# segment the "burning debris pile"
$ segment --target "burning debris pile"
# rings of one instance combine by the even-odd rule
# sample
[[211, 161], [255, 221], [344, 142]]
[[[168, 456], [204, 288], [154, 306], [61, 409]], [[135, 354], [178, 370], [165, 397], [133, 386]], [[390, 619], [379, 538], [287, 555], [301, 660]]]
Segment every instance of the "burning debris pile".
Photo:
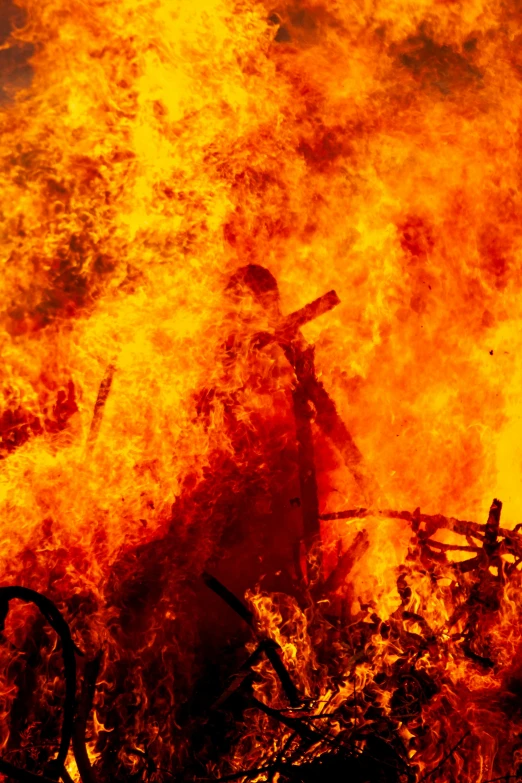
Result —
[[350, 778], [359, 783], [478, 783], [522, 779], [521, 475], [522, 457], [521, 176], [522, 12], [515, 0], [460, 5], [455, 2], [294, 0], [274, 7], [263, 0], [45, 0], [0, 0], [0, 194], [0, 776], [10, 781], [97, 783], [230, 780], [287, 783]]
[[[272, 331], [249, 330], [246, 350], [251, 360], [276, 342], [295, 373], [292, 394], [299, 496], [291, 499], [302, 515], [302, 527], [278, 590], [266, 590], [266, 574], [251, 571], [246, 603], [208, 570], [196, 576], [200, 589], [223, 605], [225, 626], [236, 615], [248, 633], [222, 636], [214, 627], [210, 649], [203, 628], [195, 632], [190, 653], [199, 657], [191, 674], [175, 667], [189, 651], [180, 647], [187, 638], [172, 625], [160, 629], [157, 622], [189, 607], [194, 624], [212, 622], [201, 606], [196, 584], [190, 584], [190, 541], [180, 552], [179, 518], [191, 504], [203, 514], [211, 494], [223, 498], [231, 518], [220, 528], [221, 542], [203, 564], [220, 566], [222, 547], [238, 522], [225, 490], [215, 490], [220, 474], [212, 472], [212, 488], [201, 485], [173, 506], [170, 524], [148, 544], [122, 548], [105, 588], [107, 626], [103, 648], [85, 653], [75, 639], [89, 640], [90, 612], [99, 613], [95, 593], [65, 597], [51, 586], [56, 602], [23, 584], [0, 588], [1, 627], [5, 630], [10, 604], [15, 598], [36, 606], [42, 617], [32, 619], [32, 634], [19, 645], [9, 634], [4, 679], [13, 693], [4, 719], [9, 729], [0, 768], [8, 781], [144, 781], [271, 780], [308, 782], [347, 778], [360, 783], [419, 783], [426, 780], [522, 780], [522, 670], [519, 658], [522, 626], [517, 597], [521, 588], [522, 534], [500, 526], [502, 502], [494, 500], [485, 524], [423, 513], [365, 508], [320, 514], [312, 422], [334, 441], [364, 493], [379, 491], [315, 369], [313, 347], [305, 342], [299, 327], [339, 303], [333, 291], [287, 317], [281, 317], [276, 281], [267, 269], [251, 264], [236, 272], [226, 290], [239, 308], [248, 296], [270, 316]], [[395, 570], [396, 607], [385, 615], [379, 612], [379, 597], [365, 601], [355, 593], [353, 573], [370, 548], [370, 528], [380, 518], [405, 522], [411, 531], [407, 557]], [[93, 451], [115, 369], [111, 364], [101, 383], [87, 443]], [[346, 548], [341, 539], [329, 553], [321, 532], [340, 519], [358, 528]], [[228, 377], [245, 346], [246, 331], [237, 330], [225, 343], [223, 364]], [[197, 396], [198, 416], [220, 396], [225, 407], [233, 402], [229, 392], [215, 388]], [[258, 447], [243, 439], [234, 419], [236, 461], [248, 465], [248, 452]], [[56, 678], [46, 704], [35, 685], [43, 676]], [[247, 495], [247, 512], [253, 496], [251, 476], [241, 488]], [[270, 573], [275, 552], [266, 551], [263, 570]], [[219, 504], [210, 510], [208, 520], [223, 519]], [[55, 631], [61, 644], [50, 640], [43, 619]], [[60, 674], [59, 649], [63, 658], [63, 687], [56, 684]], [[223, 483], [229, 481], [232, 467], [223, 465]], [[243, 541], [243, 554], [256, 543]]]
[[[519, 553], [522, 539], [516, 532], [499, 529], [500, 503], [494, 500], [486, 525], [404, 512], [399, 515], [410, 520], [414, 533], [407, 566], [402, 567], [396, 583], [401, 606], [383, 622], [369, 606], [362, 606], [358, 616], [333, 617], [319, 608], [335, 591], [335, 586], [347, 577], [364, 547], [366, 535], [359, 535], [329, 577], [292, 596], [251, 594], [253, 612], [216, 579], [205, 573], [202, 580], [249, 626], [258, 642], [211, 710], [226, 710], [235, 755], [257, 760], [254, 768], [234, 769], [234, 752], [221, 766], [221, 774], [198, 776], [188, 768], [205, 764], [204, 758], [188, 760], [184, 770], [161, 770], [146, 749], [125, 748], [126, 755], [142, 760], [142, 768], [118, 777], [96, 753], [86, 751], [88, 714], [93, 703], [100, 656], [84, 665], [80, 701], [75, 708], [76, 671], [74, 655], [82, 655], [71, 640], [69, 627], [52, 602], [27, 588], [1, 588], [4, 619], [11, 599], [34, 602], [62, 640], [66, 688], [60, 749], [55, 760], [46, 764], [47, 777], [30, 773], [1, 758], [0, 769], [9, 779], [27, 781], [71, 780], [63, 766], [71, 740], [80, 781], [121, 780], [266, 780], [311, 781], [349, 776], [356, 781], [417, 781], [429, 779], [458, 780], [461, 774], [482, 775], [481, 740], [472, 710], [480, 707], [464, 681], [453, 683], [445, 664], [454, 657], [478, 675], [496, 674], [497, 688], [486, 687], [488, 703], [484, 705], [502, 733], [492, 780], [519, 779], [522, 773], [518, 760], [520, 749], [519, 662], [503, 667], [502, 678], [497, 677], [502, 662], [491, 658], [491, 633], [500, 627], [499, 612], [504, 610], [503, 592], [515, 569], [499, 565], [500, 553]], [[303, 602], [302, 610], [312, 654], [305, 671], [312, 662], [316, 674], [297, 686], [284, 661], [284, 649], [273, 637], [281, 638], [283, 612]], [[454, 581], [442, 600], [456, 608], [444, 628], [431, 629], [414, 602], [410, 584], [428, 576], [436, 595], [438, 581], [448, 575], [476, 573], [472, 581]], [[458, 530], [462, 535], [482, 542], [482, 547], [445, 545], [430, 538], [440, 527]], [[448, 563], [442, 551], [475, 551], [478, 555], [457, 565]], [[260, 632], [268, 617], [260, 610], [269, 603], [272, 607], [271, 636]], [[441, 738], [461, 737], [443, 754], [441, 746]], [[286, 631], [287, 645], [303, 643]], [[344, 513], [349, 518], [364, 516], [365, 510]], [[466, 696], [469, 713], [461, 710], [461, 697]], [[298, 619], [289, 617], [284, 624], [299, 625]], [[90, 754], [99, 759], [92, 768]], [[264, 700], [268, 695], [277, 707]], [[495, 576], [488, 569], [499, 568]]]

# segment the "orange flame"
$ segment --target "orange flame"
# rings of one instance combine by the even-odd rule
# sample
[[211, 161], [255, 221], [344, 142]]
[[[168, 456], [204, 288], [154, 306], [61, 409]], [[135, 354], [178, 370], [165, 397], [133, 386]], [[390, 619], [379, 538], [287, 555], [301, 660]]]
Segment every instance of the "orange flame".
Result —
[[[483, 521], [492, 496], [503, 498], [503, 528], [513, 528], [522, 507], [520, 268], [520, 124], [522, 16], [516, 2], [344, 4], [301, 0], [275, 7], [253, 0], [119, 0], [2, 1], [0, 29], [1, 203], [0, 425], [1, 585], [22, 584], [49, 595], [67, 615], [76, 642], [89, 658], [106, 649], [87, 746], [94, 767], [112, 754], [118, 774], [155, 774], [189, 762], [188, 715], [180, 716], [203, 663], [229, 633], [242, 650], [242, 631], [216, 609], [209, 611], [192, 580], [210, 565], [235, 589], [247, 595], [260, 629], [273, 639], [304, 697], [327, 714], [350, 702], [352, 728], [362, 726], [364, 694], [396, 730], [421, 775], [435, 768], [470, 725], [480, 752], [465, 768], [463, 749], [449, 759], [455, 779], [472, 782], [520, 770], [521, 744], [506, 727], [520, 680], [520, 587], [517, 567], [505, 582], [502, 563], [518, 563], [510, 549], [492, 566], [488, 597], [497, 608], [477, 621], [485, 647], [474, 655], [496, 662], [487, 672], [455, 650], [473, 579], [450, 564], [464, 559], [461, 532], [438, 529], [436, 540], [447, 556], [434, 579], [411, 548], [411, 520], [377, 513], [379, 509], [408, 509]], [[347, 551], [355, 561], [311, 609], [289, 594], [285, 580], [307, 556], [294, 550], [303, 526], [292, 393], [297, 376], [281, 346], [300, 325], [302, 346], [315, 345], [315, 370], [361, 453], [372, 494], [368, 516], [323, 521], [317, 567], [329, 575]], [[0, 754], [26, 766], [29, 749], [36, 772], [53, 751], [63, 690], [55, 641], [33, 608], [16, 606], [10, 614], [0, 655]], [[310, 409], [321, 514], [367, 505], [366, 485]], [[224, 767], [209, 755], [208, 774], [263, 763], [292, 733], [254, 710], [253, 727], [230, 752]], [[416, 665], [425, 680], [400, 679], [395, 701], [386, 685], [410, 640], [430, 638]], [[232, 278], [248, 264], [269, 268], [280, 289], [257, 296]], [[280, 686], [269, 662], [256, 662], [254, 692], [261, 701], [282, 707]], [[335, 288], [341, 304], [313, 320], [284, 319]], [[351, 652], [337, 624], [356, 621], [369, 627]], [[421, 696], [423, 720], [400, 711]], [[327, 649], [339, 668], [335, 679], [321, 650]], [[336, 717], [332, 737], [345, 731]], [[69, 758], [69, 775], [80, 775]]]

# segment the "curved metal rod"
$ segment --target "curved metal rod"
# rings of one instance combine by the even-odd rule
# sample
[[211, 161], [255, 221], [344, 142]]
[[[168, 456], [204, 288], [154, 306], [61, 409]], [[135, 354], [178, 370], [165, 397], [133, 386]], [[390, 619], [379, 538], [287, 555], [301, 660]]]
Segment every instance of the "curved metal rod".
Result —
[[[20, 586], [10, 587], [0, 587], [0, 633], [4, 630], [10, 600], [17, 599], [35, 604], [61, 639], [66, 691], [64, 704], [60, 746], [57, 756], [51, 763], [52, 770], [51, 775], [55, 780], [59, 777], [66, 781], [71, 779], [64, 767], [73, 732], [76, 703], [76, 663], [75, 654], [84, 655], [73, 642], [68, 624], [56, 606], [49, 598], [34, 590]], [[29, 773], [18, 770], [19, 774], [7, 773], [19, 780], [29, 780]], [[33, 776], [39, 780], [45, 780], [40, 776]], [[0, 760], [1, 764], [5, 766], [7, 762]]]

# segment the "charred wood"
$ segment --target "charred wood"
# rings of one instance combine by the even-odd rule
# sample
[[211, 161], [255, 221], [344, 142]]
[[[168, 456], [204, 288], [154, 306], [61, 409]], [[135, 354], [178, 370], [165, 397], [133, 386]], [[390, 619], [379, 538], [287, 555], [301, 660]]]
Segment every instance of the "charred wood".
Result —
[[[441, 550], [450, 551], [450, 547], [430, 539], [439, 529], [446, 529], [466, 537], [468, 541], [473, 539], [486, 543], [482, 551], [477, 547], [477, 553], [486, 550], [487, 546], [494, 546], [486, 542], [486, 533], [495, 540], [495, 547], [494, 554], [510, 553], [518, 557], [522, 557], [522, 535], [518, 533], [517, 526], [512, 530], [498, 526], [494, 523], [482, 524], [471, 521], [466, 521], [438, 514], [434, 515], [423, 514], [415, 512], [385, 509], [357, 508], [335, 512], [323, 513], [318, 516], [321, 521], [333, 521], [343, 519], [359, 519], [373, 516], [394, 519], [400, 519], [410, 522], [419, 542]], [[458, 545], [459, 549], [463, 551], [471, 551], [462, 546]], [[483, 561], [479, 558], [473, 567]], [[424, 529], [420, 529], [421, 524], [425, 525]], [[498, 537], [504, 539], [499, 542]]]
[[8, 762], [0, 758], [0, 773], [8, 777], [21, 783], [55, 783], [56, 778], [51, 778], [36, 774], [23, 770]]
[[103, 656], [101, 652], [94, 659], [85, 664], [81, 689], [80, 698], [74, 723], [74, 729], [72, 735], [72, 748], [82, 783], [98, 783], [86, 749], [86, 729], [94, 698], [97, 679]]
[[341, 587], [358, 560], [369, 549], [369, 537], [366, 531], [360, 531], [356, 535], [354, 540], [348, 548], [339, 558], [337, 564], [323, 584], [322, 591], [324, 595], [331, 594]]
[[265, 332], [257, 334], [253, 339], [253, 344], [258, 350], [273, 342], [284, 344], [294, 339], [298, 330], [303, 326], [318, 317], [326, 313], [341, 303], [335, 291], [332, 290], [296, 311], [287, 316], [281, 318], [279, 323], [276, 329], [273, 333]]
[[270, 717], [280, 722], [300, 736], [304, 740], [311, 745], [322, 742], [325, 738], [324, 734], [313, 729], [300, 719], [288, 716], [282, 712], [269, 706], [252, 696], [251, 703]]
[[238, 672], [232, 676], [230, 683], [226, 689], [214, 703], [212, 708], [217, 709], [227, 702], [229, 698], [247, 683], [252, 681], [253, 677], [252, 667], [259, 663], [265, 651], [266, 646], [272, 642], [272, 640], [265, 639], [258, 645], [254, 651], [241, 666]]
[[243, 603], [240, 599], [236, 596], [217, 579], [206, 572], [203, 572], [202, 577], [204, 583], [229, 605], [230, 608], [234, 611], [252, 628], [254, 627], [254, 615]]
[[299, 383], [293, 393], [293, 402], [296, 430], [296, 437], [298, 446], [299, 476], [303, 525], [304, 543], [308, 558], [308, 574], [309, 582], [314, 583], [321, 577], [321, 565], [320, 560], [311, 561], [312, 550], [315, 546], [317, 550], [314, 557], [321, 558], [317, 547], [320, 535], [318, 490], [315, 470], [314, 447], [311, 420], [311, 413], [304, 389]]
[[464, 742], [471, 733], [470, 731], [467, 731], [459, 740], [448, 752], [439, 763], [429, 772], [424, 775], [419, 779], [418, 783], [423, 783], [441, 770], [448, 761], [455, 753]]
[[94, 407], [89, 433], [87, 439], [87, 451], [90, 452], [94, 448], [102, 422], [105, 407], [110, 391], [116, 367], [112, 362], [107, 367], [99, 388]]
[[[279, 647], [274, 640], [262, 640], [259, 650], [265, 654], [275, 671], [280, 681], [282, 687], [289, 701], [292, 706], [297, 706], [300, 702], [297, 690], [288, 671], [281, 658], [279, 652]], [[235, 595], [218, 580], [216, 578], [205, 572], [202, 577], [206, 585], [224, 600], [255, 632], [254, 619], [253, 615]]]
[[[332, 441], [341, 454], [367, 501], [374, 502], [380, 493], [375, 480], [371, 478], [360, 451], [343, 421], [339, 415], [334, 402], [316, 375], [313, 346], [308, 345], [299, 331], [300, 326], [338, 305], [340, 301], [335, 291], [331, 291], [286, 318], [282, 316], [279, 306], [279, 294], [277, 282], [271, 273], [263, 267], [256, 265], [249, 265], [239, 269], [230, 280], [228, 290], [241, 295], [241, 291], [249, 290], [263, 307], [271, 310], [273, 316], [277, 322], [275, 330], [270, 340], [268, 334], [258, 335], [254, 338], [254, 344], [261, 348], [273, 339], [279, 343], [296, 376], [297, 384], [301, 387], [302, 393], [314, 407], [316, 423]], [[288, 340], [293, 331], [293, 338]]]

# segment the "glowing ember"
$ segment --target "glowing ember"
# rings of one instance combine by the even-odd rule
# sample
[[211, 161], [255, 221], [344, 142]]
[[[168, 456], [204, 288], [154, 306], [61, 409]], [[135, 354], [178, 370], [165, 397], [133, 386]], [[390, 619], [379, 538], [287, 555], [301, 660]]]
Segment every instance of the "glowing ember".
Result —
[[486, 4], [298, 2], [282, 6], [235, 0], [90, 0], [0, 0], [1, 238], [0, 391], [0, 620], [5, 620], [0, 651], [0, 774], [6, 780], [105, 783], [109, 781], [232, 780], [480, 783], [522, 779], [521, 536], [515, 527], [522, 514], [520, 144], [522, 12], [513, 0]]

